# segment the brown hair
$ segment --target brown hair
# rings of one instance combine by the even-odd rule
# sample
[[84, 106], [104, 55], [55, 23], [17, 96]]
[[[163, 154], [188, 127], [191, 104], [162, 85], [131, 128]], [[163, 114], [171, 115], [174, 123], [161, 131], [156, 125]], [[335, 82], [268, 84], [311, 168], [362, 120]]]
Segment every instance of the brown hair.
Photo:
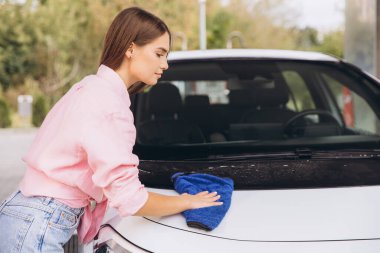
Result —
[[[144, 46], [167, 32], [171, 42], [171, 34], [168, 27], [161, 19], [149, 12], [137, 7], [132, 7], [123, 10], [117, 15], [111, 24], [105, 37], [103, 49], [100, 61], [100, 64], [106, 65], [114, 70], [118, 69], [122, 63], [125, 54], [129, 47], [134, 43], [139, 46]], [[128, 90], [131, 95], [141, 91], [146, 87], [145, 83], [140, 82], [132, 85]]]

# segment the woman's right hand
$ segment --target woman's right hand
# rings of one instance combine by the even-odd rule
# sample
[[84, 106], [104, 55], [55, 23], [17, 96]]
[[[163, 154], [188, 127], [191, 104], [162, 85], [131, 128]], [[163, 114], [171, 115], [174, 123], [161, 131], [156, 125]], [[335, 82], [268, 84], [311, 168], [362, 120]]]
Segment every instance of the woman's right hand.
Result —
[[208, 207], [215, 206], [219, 206], [223, 204], [223, 202], [219, 202], [218, 200], [220, 199], [220, 195], [217, 194], [217, 192], [213, 192], [203, 191], [193, 195], [186, 193], [184, 193], [180, 195], [186, 202], [185, 206], [188, 207], [185, 209], [194, 209]]
[[174, 196], [170, 196], [164, 195], [157, 193], [152, 192], [148, 192], [148, 199], [144, 206], [137, 211], [134, 215], [139, 216], [165, 216], [179, 213], [189, 209], [194, 209], [215, 206], [219, 206], [224, 203], [218, 201], [221, 197], [215, 192], [210, 192], [205, 191], [193, 195], [185, 193], [180, 195]]

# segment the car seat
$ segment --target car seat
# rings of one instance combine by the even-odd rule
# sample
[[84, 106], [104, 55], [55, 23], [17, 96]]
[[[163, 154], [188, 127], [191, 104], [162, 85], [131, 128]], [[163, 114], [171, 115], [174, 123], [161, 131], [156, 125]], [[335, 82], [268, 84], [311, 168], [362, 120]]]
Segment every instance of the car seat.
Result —
[[241, 123], [283, 123], [285, 122], [297, 113], [286, 108], [286, 105], [289, 100], [289, 93], [288, 88], [285, 83], [282, 77], [274, 75], [272, 83], [263, 83], [253, 84], [249, 92], [252, 100], [251, 105], [254, 107], [244, 113], [240, 120]]
[[249, 106], [243, 113], [238, 123], [230, 124], [230, 140], [275, 139], [283, 138], [282, 125], [290, 118], [292, 117], [297, 113], [286, 108], [286, 105], [289, 99], [289, 95], [288, 88], [280, 76], [274, 75], [270, 77], [257, 77], [252, 80], [244, 81], [242, 85], [246, 90], [235, 91], [236, 95], [235, 96], [239, 95], [240, 99], [240, 103]]
[[147, 95], [147, 111], [149, 115], [149, 119], [141, 123], [137, 128], [137, 142], [143, 144], [157, 144], [162, 145], [180, 143], [197, 143], [206, 141], [199, 127], [198, 127], [185, 121], [181, 116], [183, 106], [181, 96], [177, 87], [170, 83], [167, 82], [163, 83], [159, 83], [150, 89]]

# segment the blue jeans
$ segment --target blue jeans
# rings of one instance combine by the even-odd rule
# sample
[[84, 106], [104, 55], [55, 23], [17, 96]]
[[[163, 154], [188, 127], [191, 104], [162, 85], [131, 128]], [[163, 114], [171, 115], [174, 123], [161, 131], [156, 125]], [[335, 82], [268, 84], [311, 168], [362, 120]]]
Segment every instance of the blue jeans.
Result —
[[83, 208], [72, 208], [50, 197], [26, 197], [19, 191], [14, 193], [6, 200], [0, 204], [0, 253], [13, 253], [20, 252], [24, 253], [35, 252], [63, 252], [63, 245], [71, 238], [77, 227], [84, 210]]

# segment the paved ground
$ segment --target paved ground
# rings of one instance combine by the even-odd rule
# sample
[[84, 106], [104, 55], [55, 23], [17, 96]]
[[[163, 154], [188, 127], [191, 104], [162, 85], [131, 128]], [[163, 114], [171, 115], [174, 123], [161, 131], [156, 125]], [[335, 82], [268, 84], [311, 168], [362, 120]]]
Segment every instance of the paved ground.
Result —
[[22, 157], [27, 151], [36, 133], [36, 129], [0, 129], [0, 197], [0, 202], [9, 194], [16, 189], [19, 182], [20, 181], [25, 170], [25, 166], [21, 159]]

